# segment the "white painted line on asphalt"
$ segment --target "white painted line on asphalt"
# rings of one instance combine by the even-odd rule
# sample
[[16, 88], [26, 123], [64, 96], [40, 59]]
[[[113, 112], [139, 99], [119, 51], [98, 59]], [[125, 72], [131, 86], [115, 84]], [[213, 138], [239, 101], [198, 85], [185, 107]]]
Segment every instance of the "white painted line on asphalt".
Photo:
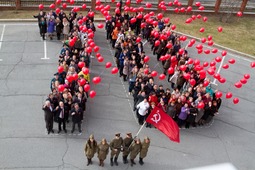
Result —
[[[2, 43], [5, 30], [6, 25], [3, 25], [3, 27], [0, 39], [0, 51], [2, 47]], [[3, 61], [3, 59], [0, 59], [0, 61]]]
[[47, 47], [46, 40], [44, 40], [44, 58], [40, 58], [43, 60], [47, 60], [51, 58], [47, 58]]
[[149, 41], [145, 40], [147, 41], [143, 42], [143, 46]]
[[7, 24], [0, 24], [1, 25], [5, 25], [18, 26], [26, 26], [39, 25], [34, 23], [33, 24], [31, 23], [9, 23]]

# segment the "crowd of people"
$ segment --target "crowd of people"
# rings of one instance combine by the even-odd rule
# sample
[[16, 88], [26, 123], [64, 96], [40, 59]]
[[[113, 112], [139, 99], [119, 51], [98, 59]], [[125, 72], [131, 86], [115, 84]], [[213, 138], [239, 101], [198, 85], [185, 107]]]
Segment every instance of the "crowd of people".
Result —
[[[45, 119], [47, 134], [54, 133], [53, 126], [54, 122], [58, 122], [58, 135], [63, 129], [66, 134], [67, 132], [66, 123], [69, 123], [70, 116], [72, 120], [72, 126], [71, 133], [74, 133], [76, 123], [78, 126], [79, 135], [81, 135], [82, 130], [81, 125], [86, 109], [86, 102], [89, 97], [88, 92], [85, 87], [85, 85], [89, 85], [90, 81], [90, 76], [86, 69], [89, 68], [91, 55], [86, 50], [89, 45], [88, 43], [89, 39], [86, 32], [81, 31], [80, 26], [77, 22], [76, 13], [71, 11], [69, 17], [62, 11], [58, 14], [51, 11], [47, 14], [41, 10], [38, 15], [33, 17], [38, 18], [38, 23], [40, 30], [40, 34], [44, 40], [46, 31], [47, 30], [51, 30], [47, 32], [50, 39], [52, 41], [54, 31], [57, 31], [57, 37], [59, 40], [63, 34], [64, 43], [59, 55], [58, 72], [54, 74], [54, 79], [53, 77], [50, 83], [50, 89], [51, 91], [42, 108], [45, 114]], [[131, 133], [127, 133], [124, 139], [120, 136], [120, 133], [116, 133], [114, 139], [108, 144], [104, 137], [100, 143], [96, 142], [93, 135], [91, 135], [85, 145], [84, 152], [87, 158], [87, 167], [92, 163], [92, 159], [96, 153], [99, 160], [99, 166], [104, 166], [104, 162], [110, 150], [110, 166], [114, 165], [118, 166], [118, 158], [121, 151], [124, 165], [128, 163], [128, 155], [130, 158], [131, 167], [136, 164], [134, 160], [139, 154], [139, 164], [142, 165], [144, 164], [143, 160], [146, 156], [150, 145], [150, 140], [147, 136], [142, 143], [138, 137], [133, 138]], [[83, 25], [88, 30], [95, 31], [95, 27], [93, 22], [94, 18], [89, 16], [89, 11], [85, 20], [81, 13], [78, 18], [82, 19], [87, 22]], [[70, 41], [75, 39], [75, 43], [71, 46]], [[50, 22], [54, 23], [52, 29], [51, 26]], [[66, 24], [69, 28], [64, 28]], [[63, 89], [59, 88], [62, 84]], [[57, 27], [61, 24], [60, 28]], [[84, 63], [81, 65], [78, 63]]]
[[[119, 76], [123, 77], [123, 81], [128, 81], [129, 85], [129, 95], [133, 95], [134, 101], [134, 111], [136, 111], [139, 124], [142, 125], [147, 117], [155, 106], [160, 108], [170, 116], [178, 123], [179, 127], [201, 126], [211, 121], [213, 117], [217, 114], [221, 104], [221, 99], [214, 94], [217, 92], [212, 89], [209, 78], [203, 72], [199, 63], [194, 64], [193, 59], [189, 57], [188, 51], [181, 47], [180, 35], [178, 35], [172, 31], [172, 27], [170, 22], [156, 17], [150, 17], [149, 13], [138, 12], [130, 14], [126, 11], [121, 13], [115, 13], [110, 20], [106, 21], [106, 38], [115, 50], [115, 56], [119, 71]], [[143, 48], [142, 38], [151, 43], [151, 49], [159, 62], [161, 63], [164, 70], [164, 75], [168, 77], [169, 86], [165, 87], [158, 82], [155, 82], [155, 72], [150, 67], [148, 63], [148, 56], [146, 56]], [[146, 124], [146, 127], [151, 127], [151, 124]], [[159, 63], [151, 63], [152, 66]]]

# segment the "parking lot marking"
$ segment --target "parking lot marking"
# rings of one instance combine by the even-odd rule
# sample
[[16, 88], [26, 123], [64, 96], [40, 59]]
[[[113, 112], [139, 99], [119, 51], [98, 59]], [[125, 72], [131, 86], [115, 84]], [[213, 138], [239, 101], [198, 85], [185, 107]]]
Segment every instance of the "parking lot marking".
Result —
[[47, 47], [46, 40], [44, 40], [44, 58], [40, 58], [43, 60], [47, 60], [51, 58], [47, 58]]
[[[0, 50], [1, 50], [3, 38], [5, 30], [6, 25], [4, 23], [3, 27], [0, 39]], [[1, 58], [0, 61], [3, 61]]]

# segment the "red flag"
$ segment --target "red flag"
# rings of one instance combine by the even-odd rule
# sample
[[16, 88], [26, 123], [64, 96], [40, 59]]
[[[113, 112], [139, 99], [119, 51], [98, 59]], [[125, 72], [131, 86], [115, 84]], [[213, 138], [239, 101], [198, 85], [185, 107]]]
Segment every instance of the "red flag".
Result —
[[149, 116], [147, 117], [146, 122], [150, 123], [162, 132], [172, 140], [172, 141], [177, 142], [179, 143], [180, 141], [179, 132], [179, 128], [175, 121], [168, 115], [159, 108], [157, 107], [155, 107], [151, 112]]

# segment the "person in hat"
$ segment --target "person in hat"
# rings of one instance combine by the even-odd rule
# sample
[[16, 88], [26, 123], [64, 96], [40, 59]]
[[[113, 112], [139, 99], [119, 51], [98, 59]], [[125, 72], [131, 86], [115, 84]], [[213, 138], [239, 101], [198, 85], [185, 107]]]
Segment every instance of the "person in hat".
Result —
[[130, 147], [130, 160], [131, 166], [135, 165], [136, 163], [135, 164], [134, 160], [139, 153], [140, 153], [141, 149], [142, 146], [139, 138], [134, 140], [136, 142], [132, 143], [132, 145]]
[[150, 140], [147, 136], [143, 139], [145, 140], [141, 143], [141, 148], [139, 158], [139, 164], [142, 165], [144, 164], [143, 160], [147, 155], [148, 149], [150, 145]]
[[113, 166], [113, 159], [114, 157], [114, 162], [117, 167], [118, 165], [118, 164], [117, 160], [122, 147], [123, 141], [122, 137], [120, 137], [120, 133], [116, 133], [115, 136], [115, 137], [110, 143], [111, 152], [110, 161], [111, 166]]
[[103, 166], [102, 167], [104, 166], [104, 161], [106, 158], [109, 152], [109, 145], [104, 137], [100, 143], [99, 145], [98, 143], [97, 150], [98, 157], [100, 164], [99, 162], [99, 166]]
[[85, 147], [84, 151], [87, 158], [87, 165], [88, 167], [91, 163], [92, 165], [92, 159], [94, 156], [94, 155], [97, 151], [97, 143], [94, 139], [94, 135], [92, 133], [89, 137], [89, 138], [86, 144], [85, 143]]
[[123, 155], [122, 153], [123, 157], [123, 163], [126, 164], [128, 163], [127, 156], [128, 158], [129, 152], [129, 148], [133, 140], [132, 135], [131, 133], [127, 133], [126, 136], [123, 141]]

